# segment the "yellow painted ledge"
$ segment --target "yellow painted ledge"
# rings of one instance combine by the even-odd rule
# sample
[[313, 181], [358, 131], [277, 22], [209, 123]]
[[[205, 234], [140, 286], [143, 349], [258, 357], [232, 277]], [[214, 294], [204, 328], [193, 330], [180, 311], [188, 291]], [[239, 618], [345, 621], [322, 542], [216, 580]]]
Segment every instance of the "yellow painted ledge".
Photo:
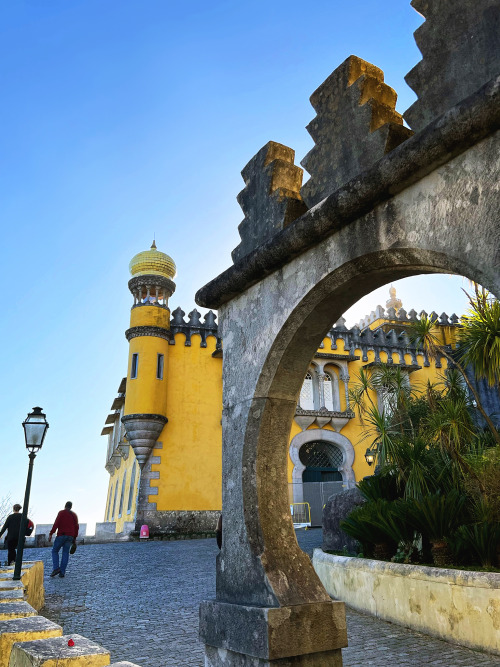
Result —
[[[24, 642], [49, 638], [58, 637], [62, 635], [62, 627], [41, 616], [33, 616], [31, 617], [17, 618], [12, 620], [0, 621], [0, 667], [9, 667], [9, 659], [13, 645], [18, 642]], [[13, 667], [12, 662], [10, 662], [11, 667]]]

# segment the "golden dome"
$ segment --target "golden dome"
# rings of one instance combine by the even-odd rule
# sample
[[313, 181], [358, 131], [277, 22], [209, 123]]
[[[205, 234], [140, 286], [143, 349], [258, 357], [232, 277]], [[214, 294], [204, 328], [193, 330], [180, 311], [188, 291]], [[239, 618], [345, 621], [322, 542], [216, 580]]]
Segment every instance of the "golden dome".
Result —
[[172, 279], [176, 276], [176, 267], [174, 261], [166, 254], [158, 251], [154, 240], [150, 250], [141, 252], [135, 255], [130, 262], [129, 269], [132, 276], [145, 275], [160, 275]]

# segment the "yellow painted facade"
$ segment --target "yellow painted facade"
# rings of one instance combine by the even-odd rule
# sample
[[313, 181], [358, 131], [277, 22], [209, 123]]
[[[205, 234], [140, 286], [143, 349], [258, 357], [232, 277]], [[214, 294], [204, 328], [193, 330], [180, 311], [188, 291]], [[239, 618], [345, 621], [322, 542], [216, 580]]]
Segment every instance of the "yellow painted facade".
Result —
[[[126, 533], [143, 521], [170, 532], [203, 532], [214, 529], [216, 515], [221, 509], [222, 458], [221, 454], [222, 380], [222, 353], [214, 315], [207, 314], [203, 322], [197, 311], [190, 312], [188, 322], [179, 308], [171, 314], [166, 301], [175, 288], [173, 261], [158, 259], [156, 246], [140, 254], [131, 261], [135, 272], [128, 286], [135, 296], [130, 321], [128, 370], [103, 431], [108, 437], [107, 467], [110, 477], [104, 521], [114, 523], [116, 533]], [[296, 415], [291, 427], [287, 473], [291, 502], [301, 502], [306, 492], [301, 447], [321, 441], [342, 459], [336, 478], [346, 488], [373, 471], [364, 458], [367, 445], [363, 426], [348, 405], [348, 390], [352, 387], [361, 368], [381, 363], [398, 364], [407, 370], [411, 386], [424, 388], [427, 381], [436, 382], [447, 366], [444, 358], [440, 369], [430, 360], [405, 350], [405, 344], [396, 342], [394, 328], [401, 335], [408, 318], [398, 319], [389, 304], [399, 303], [392, 289], [387, 313], [380, 308], [355, 331], [337, 325], [324, 340], [310, 366], [310, 392], [301, 393]], [[454, 342], [456, 323], [448, 324], [446, 318], [436, 327], [446, 344]], [[366, 338], [368, 329], [376, 333], [371, 343], [358, 343], [360, 330]], [[136, 455], [145, 442], [149, 448], [142, 461]], [[158, 376], [158, 355], [163, 355], [162, 377]], [[150, 266], [156, 266], [154, 275], [146, 273]], [[326, 470], [326, 478], [335, 478]]]

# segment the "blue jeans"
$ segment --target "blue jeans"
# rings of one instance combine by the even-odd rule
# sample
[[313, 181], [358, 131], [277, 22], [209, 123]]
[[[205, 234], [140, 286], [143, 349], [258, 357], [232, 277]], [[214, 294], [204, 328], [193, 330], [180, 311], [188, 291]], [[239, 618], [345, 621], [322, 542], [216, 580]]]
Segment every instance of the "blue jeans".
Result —
[[[62, 574], [65, 573], [69, 558], [69, 551], [74, 538], [70, 536], [56, 536], [52, 550], [53, 570], [60, 568]], [[59, 566], [59, 552], [62, 547], [62, 552], [61, 563]]]

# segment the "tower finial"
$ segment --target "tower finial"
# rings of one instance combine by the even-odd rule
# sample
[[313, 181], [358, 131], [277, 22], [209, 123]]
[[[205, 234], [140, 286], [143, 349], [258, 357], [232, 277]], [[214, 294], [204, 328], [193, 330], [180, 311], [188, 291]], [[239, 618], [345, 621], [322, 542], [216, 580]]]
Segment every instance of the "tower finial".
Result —
[[151, 249], [157, 249], [155, 241], [155, 238], [153, 238], [153, 243], [152, 241]]
[[402, 303], [401, 299], [396, 298], [396, 289], [392, 284], [389, 290], [390, 298], [386, 303], [386, 307], [387, 309], [391, 308], [395, 308], [396, 314], [401, 307], [402, 307]]

